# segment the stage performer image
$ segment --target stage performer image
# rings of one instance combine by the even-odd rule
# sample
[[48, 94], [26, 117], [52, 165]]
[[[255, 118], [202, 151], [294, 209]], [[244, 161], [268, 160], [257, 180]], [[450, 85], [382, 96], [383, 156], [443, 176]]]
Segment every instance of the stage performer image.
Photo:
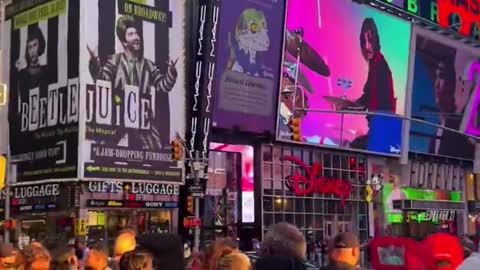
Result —
[[[381, 51], [381, 45], [379, 33], [375, 21], [371, 18], [366, 18], [363, 22], [360, 34], [360, 42], [361, 52], [364, 58], [368, 63], [368, 72], [367, 79], [364, 86], [362, 96], [355, 102], [362, 106], [364, 110], [371, 112], [396, 113], [396, 102], [394, 90], [393, 76], [387, 61]], [[358, 137], [350, 144], [352, 148], [367, 149], [369, 144], [369, 134]], [[372, 116], [367, 116], [370, 131], [372, 124]]]
[[[112, 83], [113, 93], [115, 97], [115, 102], [123, 104], [123, 94], [126, 85], [138, 87], [140, 94], [146, 96], [155, 96], [154, 91], [169, 93], [172, 90], [176, 82], [177, 76], [176, 64], [178, 60], [168, 61], [168, 67], [165, 73], [161, 71], [154, 62], [144, 57], [143, 52], [143, 39], [141, 35], [141, 31], [137, 30], [139, 23], [132, 16], [124, 15], [118, 18], [115, 31], [118, 39], [122, 43], [123, 51], [107, 57], [107, 61], [101, 62], [102, 57], [99, 58], [93, 50], [87, 46], [90, 56], [89, 68], [91, 76], [95, 81], [100, 80], [108, 81]], [[162, 145], [169, 144], [160, 138], [169, 137], [161, 135], [166, 132], [169, 133], [169, 130], [163, 131], [152, 121], [151, 130], [128, 129], [118, 139], [118, 143], [130, 147], [135, 143], [141, 141], [139, 148], [156, 151], [162, 149]], [[153, 116], [150, 117], [154, 119], [169, 116]], [[154, 112], [154, 103], [150, 109]]]

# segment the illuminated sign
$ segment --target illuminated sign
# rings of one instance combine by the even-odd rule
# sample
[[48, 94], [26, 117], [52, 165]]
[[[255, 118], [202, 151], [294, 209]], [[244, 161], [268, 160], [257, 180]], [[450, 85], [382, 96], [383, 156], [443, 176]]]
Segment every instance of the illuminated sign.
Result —
[[454, 221], [456, 216], [456, 212], [454, 211], [442, 210], [427, 210], [429, 211], [413, 212], [408, 212], [407, 215], [407, 222], [412, 221], [422, 222], [429, 221], [436, 223], [438, 222], [453, 221]]
[[292, 156], [285, 156], [284, 161], [290, 161], [296, 164], [300, 168], [297, 168], [295, 174], [289, 177], [286, 182], [287, 187], [294, 191], [296, 196], [301, 196], [310, 195], [314, 193], [325, 194], [332, 194], [341, 198], [342, 200], [342, 205], [345, 205], [346, 200], [352, 192], [352, 184], [348, 181], [340, 179], [328, 178], [322, 176], [323, 166], [319, 163], [315, 163], [309, 168], [304, 162], [297, 158]]
[[23, 198], [45, 197], [48, 196], [58, 196], [60, 193], [59, 188], [59, 184], [47, 184], [43, 185], [33, 186], [22, 187], [22, 186], [14, 188], [14, 198], [18, 199]]
[[13, 212], [23, 212], [42, 211], [49, 211], [58, 209], [57, 204], [53, 203], [48, 203], [46, 204], [36, 204], [20, 205], [14, 206], [16, 205], [11, 206], [14, 208], [12, 208]]
[[87, 207], [98, 208], [98, 207], [113, 208], [165, 208], [169, 209], [174, 208], [178, 208], [178, 202], [152, 201], [135, 201], [113, 200], [92, 200], [86, 200]]
[[88, 190], [93, 193], [121, 193], [125, 191], [131, 194], [156, 195], [179, 195], [179, 185], [165, 184], [153, 183], [135, 182], [129, 183], [118, 181], [93, 181], [88, 183]]
[[377, 2], [382, 2], [388, 4], [394, 5], [409, 13], [420, 17], [430, 22], [438, 25], [444, 28], [448, 28], [457, 31], [460, 35], [471, 37], [475, 39], [479, 39], [480, 7], [480, 1], [476, 0], [458, 0], [454, 1], [423, 0], [406, 0], [402, 1], [386, 0], [377, 0]]

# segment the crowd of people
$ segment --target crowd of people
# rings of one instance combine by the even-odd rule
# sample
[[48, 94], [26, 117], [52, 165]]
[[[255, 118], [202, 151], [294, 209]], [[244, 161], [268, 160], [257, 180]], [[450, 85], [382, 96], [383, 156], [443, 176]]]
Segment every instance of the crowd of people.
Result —
[[[113, 249], [113, 257], [109, 257], [108, 251], [100, 246], [87, 247], [83, 241], [70, 242], [53, 249], [48, 249], [39, 242], [32, 242], [21, 250], [7, 244], [0, 245], [0, 269], [45, 270], [51, 269], [70, 270], [179, 270], [305, 270], [313, 269], [306, 262], [308, 245], [304, 234], [296, 226], [286, 223], [277, 223], [268, 229], [257, 253], [253, 256], [239, 250], [237, 241], [229, 238], [217, 239], [202, 251], [186, 256], [180, 236], [171, 234], [146, 234], [138, 235], [132, 230], [124, 230], [117, 236]], [[473, 254], [465, 260], [462, 245], [457, 237], [446, 234], [435, 234], [428, 237], [418, 245], [414, 241], [403, 244], [391, 244], [373, 239], [369, 248], [373, 254], [378, 249], [377, 255], [371, 256], [372, 268], [376, 270], [467, 270], [480, 269], [480, 255]], [[362, 247], [357, 236], [352, 233], [341, 233], [332, 239], [328, 245], [326, 265], [321, 270], [363, 270], [359, 265]]]

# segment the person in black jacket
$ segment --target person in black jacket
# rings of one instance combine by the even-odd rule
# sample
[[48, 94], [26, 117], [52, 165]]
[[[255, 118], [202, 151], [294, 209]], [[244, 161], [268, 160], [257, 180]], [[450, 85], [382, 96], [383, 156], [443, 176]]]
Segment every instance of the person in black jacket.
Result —
[[279, 223], [271, 226], [265, 235], [260, 251], [260, 259], [255, 264], [254, 270], [301, 270], [306, 269], [304, 262], [306, 257], [307, 245], [305, 237], [299, 229], [293, 225], [286, 223]]
[[181, 270], [185, 269], [185, 263], [183, 250], [183, 246], [181, 237], [177, 235], [171, 234], [149, 233], [151, 234], [144, 234], [137, 236], [137, 248], [143, 250], [147, 251], [152, 254], [153, 258], [154, 269], [159, 270], [172, 270], [177, 269]]

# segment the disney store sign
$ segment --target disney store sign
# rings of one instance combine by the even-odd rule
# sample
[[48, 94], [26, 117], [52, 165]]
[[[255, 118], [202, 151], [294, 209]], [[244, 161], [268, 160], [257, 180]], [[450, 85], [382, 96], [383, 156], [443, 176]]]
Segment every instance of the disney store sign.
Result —
[[340, 179], [330, 178], [322, 176], [323, 172], [323, 167], [321, 163], [315, 163], [309, 167], [301, 160], [292, 156], [285, 156], [283, 161], [289, 161], [298, 166], [292, 176], [287, 177], [286, 182], [286, 186], [295, 193], [296, 196], [307, 196], [316, 193], [326, 195], [332, 194], [341, 198], [342, 206], [345, 206], [346, 201], [352, 192], [352, 185], [350, 181]]

